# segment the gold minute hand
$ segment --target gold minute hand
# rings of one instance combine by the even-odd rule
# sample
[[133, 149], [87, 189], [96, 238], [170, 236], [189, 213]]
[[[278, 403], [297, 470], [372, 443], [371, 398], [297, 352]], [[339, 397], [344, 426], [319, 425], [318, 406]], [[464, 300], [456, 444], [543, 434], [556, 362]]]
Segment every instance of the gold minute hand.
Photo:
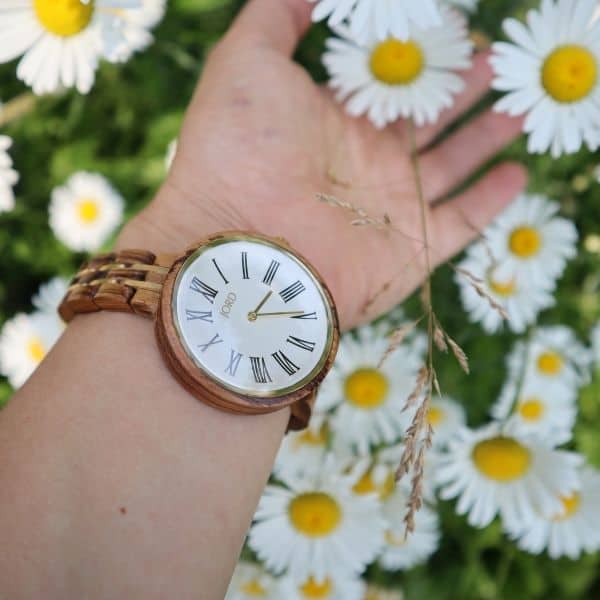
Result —
[[274, 312], [256, 313], [256, 317], [261, 317], [282, 316], [298, 316], [306, 314], [302, 311], [288, 311], [286, 312]]
[[273, 292], [271, 289], [260, 302], [256, 308], [248, 313], [247, 318], [248, 316], [248, 320], [252, 322], [256, 320], [258, 312], [267, 301], [269, 299]]

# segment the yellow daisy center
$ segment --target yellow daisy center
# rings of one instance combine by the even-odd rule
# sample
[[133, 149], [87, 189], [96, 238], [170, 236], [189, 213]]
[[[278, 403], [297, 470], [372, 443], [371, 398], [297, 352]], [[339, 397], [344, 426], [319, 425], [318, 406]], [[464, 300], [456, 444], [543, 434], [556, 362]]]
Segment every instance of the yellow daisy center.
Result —
[[42, 361], [46, 354], [46, 350], [44, 345], [39, 337], [34, 337], [29, 340], [27, 348], [28, 353], [31, 359], [36, 363], [38, 363]]
[[309, 537], [323, 537], [331, 533], [337, 528], [341, 521], [342, 517], [342, 512], [338, 503], [330, 496], [324, 493], [318, 492], [312, 492], [299, 495], [292, 500], [289, 507], [289, 516], [294, 527], [303, 534]]
[[256, 597], [258, 598], [267, 596], [267, 591], [261, 584], [257, 579], [251, 579], [243, 584], [240, 588], [240, 591], [247, 596], [252, 597]]
[[392, 546], [399, 547], [406, 545], [407, 538], [404, 533], [399, 534], [395, 534], [392, 530], [387, 530], [385, 533], [385, 540], [387, 544]]
[[353, 491], [358, 494], [377, 493], [382, 500], [390, 496], [393, 492], [395, 488], [395, 480], [394, 475], [391, 471], [381, 483], [376, 483], [373, 478], [372, 470], [368, 470], [356, 483], [353, 488]]
[[555, 515], [552, 519], [554, 521], [562, 521], [567, 519], [571, 517], [578, 512], [581, 502], [581, 497], [579, 493], [575, 492], [570, 496], [565, 497], [561, 497], [561, 501], [563, 506], [563, 509], [560, 514]]
[[509, 297], [514, 295], [517, 290], [516, 281], [513, 279], [506, 282], [501, 282], [491, 278], [488, 279], [488, 284], [491, 290], [497, 295], [503, 297]]
[[34, 0], [34, 8], [36, 16], [43, 27], [49, 32], [62, 37], [68, 37], [77, 34], [86, 28], [91, 21], [94, 9], [94, 0], [90, 0], [89, 4], [84, 4], [79, 0]]
[[539, 252], [542, 240], [538, 231], [531, 227], [524, 226], [515, 229], [512, 232], [509, 239], [509, 245], [511, 252], [520, 258], [530, 258]]
[[329, 598], [333, 590], [333, 587], [329, 579], [325, 579], [321, 584], [317, 583], [311, 576], [299, 589], [303, 597], [310, 600], [325, 599]]
[[425, 64], [424, 54], [418, 44], [412, 41], [403, 42], [392, 38], [378, 44], [372, 52], [370, 59], [370, 68], [375, 78], [389, 85], [407, 85], [414, 81], [423, 71]]
[[526, 474], [530, 467], [531, 459], [529, 450], [514, 439], [501, 436], [482, 441], [475, 445], [472, 454], [473, 461], [480, 472], [487, 477], [496, 481], [504, 483], [516, 480]]
[[348, 401], [355, 406], [362, 409], [367, 410], [375, 409], [385, 402], [388, 390], [388, 381], [382, 373], [375, 369], [367, 368], [357, 370], [346, 379], [345, 386], [345, 395]]
[[535, 422], [541, 419], [545, 411], [544, 405], [540, 399], [536, 398], [527, 398], [519, 404], [518, 411], [523, 420]]
[[561, 103], [570, 103], [578, 101], [588, 96], [596, 85], [598, 73], [598, 66], [594, 54], [586, 48], [578, 45], [565, 45], [554, 50], [546, 59], [542, 68], [542, 83], [544, 88], [553, 99]]
[[328, 440], [328, 427], [324, 425], [317, 431], [306, 429], [298, 435], [296, 436], [295, 441], [297, 446], [301, 446], [305, 445], [312, 446], [324, 446]]
[[100, 213], [100, 209], [98, 204], [96, 200], [90, 199], [83, 199], [79, 201], [77, 207], [78, 213], [80, 220], [87, 224], [90, 224], [94, 222], [98, 219]]
[[445, 419], [445, 415], [444, 411], [440, 408], [435, 406], [431, 406], [428, 411], [427, 416], [428, 423], [433, 427], [437, 426], [442, 423]]
[[563, 366], [563, 359], [557, 352], [551, 351], [543, 352], [538, 358], [537, 365], [539, 371], [546, 375], [557, 375], [561, 370]]

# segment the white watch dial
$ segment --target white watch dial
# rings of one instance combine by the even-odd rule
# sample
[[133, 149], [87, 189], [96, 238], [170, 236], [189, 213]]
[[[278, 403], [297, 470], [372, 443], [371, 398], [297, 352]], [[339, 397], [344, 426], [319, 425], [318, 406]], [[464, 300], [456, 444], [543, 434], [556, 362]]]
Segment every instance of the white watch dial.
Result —
[[302, 388], [319, 373], [330, 352], [332, 341], [332, 321], [331, 310], [319, 283], [308, 269], [292, 254], [280, 247], [259, 239], [249, 238], [219, 240], [201, 248], [187, 259], [177, 277], [173, 299], [174, 320], [185, 350], [199, 367], [225, 387], [241, 394], [259, 397], [280, 396]]

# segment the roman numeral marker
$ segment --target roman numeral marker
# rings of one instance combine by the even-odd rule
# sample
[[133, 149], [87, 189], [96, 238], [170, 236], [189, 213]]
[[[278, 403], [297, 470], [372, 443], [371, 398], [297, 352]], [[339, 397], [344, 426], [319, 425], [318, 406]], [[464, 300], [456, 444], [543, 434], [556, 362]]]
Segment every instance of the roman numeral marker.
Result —
[[304, 340], [300, 338], [293, 336], [289, 336], [286, 341], [286, 342], [295, 346], [301, 349], [313, 352], [313, 351], [317, 343]]
[[280, 296], [283, 300], [286, 303], [292, 300], [306, 289], [300, 281], [296, 281], [290, 285], [280, 292]]
[[229, 282], [224, 275], [217, 263], [215, 259], [213, 257], [212, 261], [215, 267], [219, 274], [222, 278], [224, 280], [225, 284], [228, 284]]
[[214, 300], [218, 293], [218, 291], [208, 285], [199, 279], [198, 277], [194, 276], [190, 285], [190, 289], [201, 294], [212, 304], [214, 304]]
[[267, 369], [266, 364], [264, 357], [250, 357], [251, 365], [254, 378], [257, 383], [262, 383], [273, 382], [269, 374]]
[[279, 350], [271, 355], [283, 370], [291, 376], [301, 369], [287, 357], [283, 352]]
[[248, 265], [247, 252], [243, 251], [241, 254], [242, 268], [242, 275], [243, 279], [249, 279]]
[[208, 343], [199, 345], [199, 348], [201, 348], [201, 351], [204, 352], [212, 345], [216, 345], [223, 342], [224, 340], [220, 338], [219, 334], [218, 333], [213, 336], [213, 337]]
[[195, 320], [201, 320], [209, 323], [213, 323], [212, 315], [212, 311], [199, 311], [186, 309], [186, 315], [188, 321]]
[[313, 320], [317, 320], [317, 316], [315, 311], [310, 313], [304, 313], [300, 315], [294, 315], [289, 318], [298, 319]]
[[270, 286], [274, 278], [280, 265], [279, 261], [273, 260], [272, 259], [263, 279], [263, 283]]
[[241, 359], [243, 355], [231, 348], [229, 363], [225, 371], [233, 376], [235, 376], [240, 363]]

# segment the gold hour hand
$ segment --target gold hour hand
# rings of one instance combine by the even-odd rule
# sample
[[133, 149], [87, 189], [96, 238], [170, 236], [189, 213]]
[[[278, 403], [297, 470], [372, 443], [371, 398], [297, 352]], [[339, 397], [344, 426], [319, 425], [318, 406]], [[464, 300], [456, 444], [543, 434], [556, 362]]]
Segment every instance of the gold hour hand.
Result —
[[248, 320], [251, 321], [255, 321], [257, 317], [258, 313], [258, 312], [264, 305], [270, 297], [274, 291], [270, 290], [260, 302], [256, 308], [248, 313]]

